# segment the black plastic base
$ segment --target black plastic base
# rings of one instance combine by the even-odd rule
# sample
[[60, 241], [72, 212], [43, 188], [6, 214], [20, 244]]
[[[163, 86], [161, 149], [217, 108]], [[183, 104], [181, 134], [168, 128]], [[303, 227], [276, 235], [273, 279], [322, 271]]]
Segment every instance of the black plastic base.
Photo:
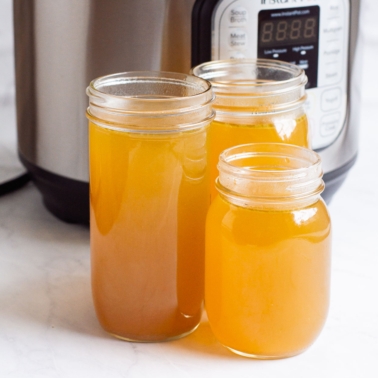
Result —
[[341, 167], [335, 170], [328, 173], [324, 174], [323, 178], [325, 183], [325, 189], [323, 193], [322, 192], [322, 197], [328, 205], [331, 201], [333, 196], [345, 180], [347, 176], [349, 169], [353, 166], [357, 159], [357, 155], [355, 155], [348, 163]]
[[20, 159], [28, 171], [33, 181], [42, 194], [44, 203], [47, 209], [58, 218], [69, 223], [77, 223], [89, 225], [89, 183], [67, 178], [47, 171], [29, 162], [19, 154]]
[[30, 181], [30, 177], [28, 173], [25, 173], [21, 175], [6, 182], [0, 184], [0, 196], [3, 195], [7, 194], [16, 190], [20, 188]]

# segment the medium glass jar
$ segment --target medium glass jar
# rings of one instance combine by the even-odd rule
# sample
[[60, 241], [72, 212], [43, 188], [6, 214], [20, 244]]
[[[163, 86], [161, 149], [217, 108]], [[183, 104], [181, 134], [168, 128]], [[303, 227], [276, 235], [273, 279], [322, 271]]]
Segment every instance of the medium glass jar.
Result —
[[105, 330], [116, 337], [131, 341], [158, 341], [181, 337], [191, 332], [198, 326], [202, 312], [204, 276], [204, 240], [205, 218], [209, 203], [209, 179], [207, 159], [207, 136], [208, 126], [214, 116], [211, 105], [213, 97], [210, 83], [197, 77], [182, 74], [154, 72], [129, 72], [102, 77], [91, 82], [87, 90], [89, 105], [87, 112], [89, 124], [90, 176], [90, 223], [92, 290], [97, 317]]
[[316, 339], [326, 320], [329, 302], [331, 240], [330, 218], [325, 204], [320, 195], [324, 187], [320, 158], [315, 152], [301, 147], [283, 144], [247, 144], [230, 148], [221, 154], [219, 161], [219, 177], [215, 183], [219, 194], [211, 204], [208, 214], [206, 228], [205, 291], [205, 305], [211, 327], [218, 340], [232, 351], [243, 356], [261, 359], [270, 359], [288, 357], [301, 353]]
[[[280, 61], [263, 59], [233, 59], [235, 60], [213, 61], [202, 64], [192, 69], [192, 73], [211, 82], [216, 95], [216, 99], [213, 106], [216, 111], [216, 116], [210, 127], [209, 138], [209, 158], [211, 183], [215, 182], [217, 175], [217, 164], [220, 153], [226, 149], [233, 146], [248, 143], [263, 142], [286, 143], [309, 148], [309, 133], [308, 122], [304, 107], [304, 103], [306, 99], [305, 88], [307, 81], [304, 71], [299, 67], [289, 63]], [[212, 199], [217, 194], [214, 183], [211, 189]]]

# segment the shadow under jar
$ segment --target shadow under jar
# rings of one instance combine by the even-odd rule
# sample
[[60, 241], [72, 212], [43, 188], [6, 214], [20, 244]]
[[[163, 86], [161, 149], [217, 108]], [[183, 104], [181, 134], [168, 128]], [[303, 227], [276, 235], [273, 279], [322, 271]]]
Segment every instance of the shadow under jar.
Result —
[[320, 158], [315, 152], [301, 147], [283, 144], [266, 144], [260, 143], [233, 147], [222, 153], [219, 160], [219, 177], [215, 183], [219, 193], [210, 206], [206, 227], [205, 292], [205, 305], [211, 327], [218, 340], [232, 351], [243, 356], [261, 359], [283, 358], [301, 353], [310, 346], [319, 334], [326, 320], [329, 302], [331, 237], [330, 218], [325, 204], [319, 195], [324, 188]]
[[159, 341], [181, 337], [193, 331], [199, 324], [202, 310], [204, 277], [204, 240], [205, 218], [209, 203], [209, 179], [207, 159], [207, 134], [208, 126], [214, 116], [211, 106], [213, 95], [210, 83], [197, 77], [181, 74], [158, 72], [128, 72], [99, 78], [91, 82], [87, 90], [90, 104], [87, 113], [89, 122], [90, 178], [90, 222], [92, 289], [97, 316], [103, 328], [109, 333], [119, 338], [131, 341]]
[[192, 73], [211, 82], [216, 98], [213, 106], [216, 111], [216, 116], [210, 127], [209, 138], [209, 157], [211, 184], [211, 195], [213, 200], [217, 193], [214, 183], [217, 176], [217, 164], [220, 153], [226, 149], [233, 146], [248, 143], [266, 142], [291, 144], [306, 147], [310, 147], [308, 120], [305, 112], [304, 103], [306, 99], [305, 88], [307, 81], [304, 71], [296, 65], [281, 61], [264, 59], [234, 59], [228, 60], [207, 62], [193, 68]]

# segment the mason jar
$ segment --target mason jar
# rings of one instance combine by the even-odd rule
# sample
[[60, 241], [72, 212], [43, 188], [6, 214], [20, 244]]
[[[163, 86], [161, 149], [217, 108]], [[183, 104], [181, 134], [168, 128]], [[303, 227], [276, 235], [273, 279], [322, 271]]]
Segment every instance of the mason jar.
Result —
[[329, 304], [331, 236], [330, 218], [325, 204], [320, 195], [324, 187], [320, 158], [316, 153], [306, 148], [284, 144], [267, 144], [261, 143], [236, 146], [226, 150], [220, 155], [218, 167], [219, 173], [216, 183], [218, 194], [210, 206], [206, 227], [205, 290], [205, 304], [210, 326], [219, 342], [237, 354], [258, 359], [270, 359], [288, 357], [301, 353], [313, 343], [325, 323]]
[[208, 126], [214, 116], [212, 108], [213, 94], [210, 83], [197, 77], [182, 74], [158, 72], [127, 72], [101, 77], [92, 81], [87, 90], [89, 105], [87, 112], [89, 124], [90, 178], [90, 229], [92, 288], [95, 310], [100, 323], [107, 332], [119, 338], [131, 341], [159, 341], [181, 337], [193, 331], [199, 324], [202, 309], [204, 290], [204, 246], [205, 218], [209, 203], [209, 180], [207, 150]]
[[307, 81], [304, 70], [293, 64], [277, 60], [261, 59], [236, 59], [232, 60], [215, 61], [204, 63], [192, 69], [193, 74], [208, 80], [212, 83], [216, 98], [213, 106], [216, 111], [216, 116], [210, 127], [209, 138], [209, 156], [212, 199], [217, 194], [214, 183], [217, 176], [217, 165], [219, 154], [224, 150], [233, 146], [247, 143], [266, 142], [292, 144], [304, 147], [310, 147], [308, 120], [305, 112], [304, 105], [306, 99], [305, 88]]

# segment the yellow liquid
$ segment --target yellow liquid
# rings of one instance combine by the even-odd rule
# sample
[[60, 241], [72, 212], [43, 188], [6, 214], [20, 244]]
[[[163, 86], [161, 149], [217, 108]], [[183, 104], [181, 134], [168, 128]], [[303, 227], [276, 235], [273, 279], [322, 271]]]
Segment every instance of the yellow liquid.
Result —
[[326, 319], [329, 302], [330, 266], [330, 219], [322, 199], [309, 207], [290, 211], [263, 211], [238, 207], [217, 196], [209, 210], [206, 227], [205, 305], [211, 327], [216, 337], [222, 344], [238, 354], [258, 358], [276, 358], [292, 356], [305, 350], [316, 338], [320, 332]]
[[209, 201], [209, 184], [207, 168], [206, 135], [205, 130], [164, 135], [133, 134], [105, 129], [90, 122], [90, 210], [92, 287], [95, 309], [101, 325], [108, 332], [123, 339], [141, 341], [155, 341], [179, 337], [195, 329], [200, 320], [203, 300], [204, 270], [204, 239], [205, 219]]
[[284, 143], [291, 144], [303, 147], [309, 147], [309, 139], [308, 122], [306, 114], [296, 119], [290, 118], [279, 120], [273, 122], [268, 120], [258, 122], [254, 124], [246, 125], [223, 123], [217, 121], [213, 121], [210, 126], [209, 139], [209, 163], [210, 167], [211, 197], [213, 200], [217, 194], [214, 183], [218, 175], [217, 165], [219, 160], [219, 155], [226, 149], [238, 145], [249, 143]]

